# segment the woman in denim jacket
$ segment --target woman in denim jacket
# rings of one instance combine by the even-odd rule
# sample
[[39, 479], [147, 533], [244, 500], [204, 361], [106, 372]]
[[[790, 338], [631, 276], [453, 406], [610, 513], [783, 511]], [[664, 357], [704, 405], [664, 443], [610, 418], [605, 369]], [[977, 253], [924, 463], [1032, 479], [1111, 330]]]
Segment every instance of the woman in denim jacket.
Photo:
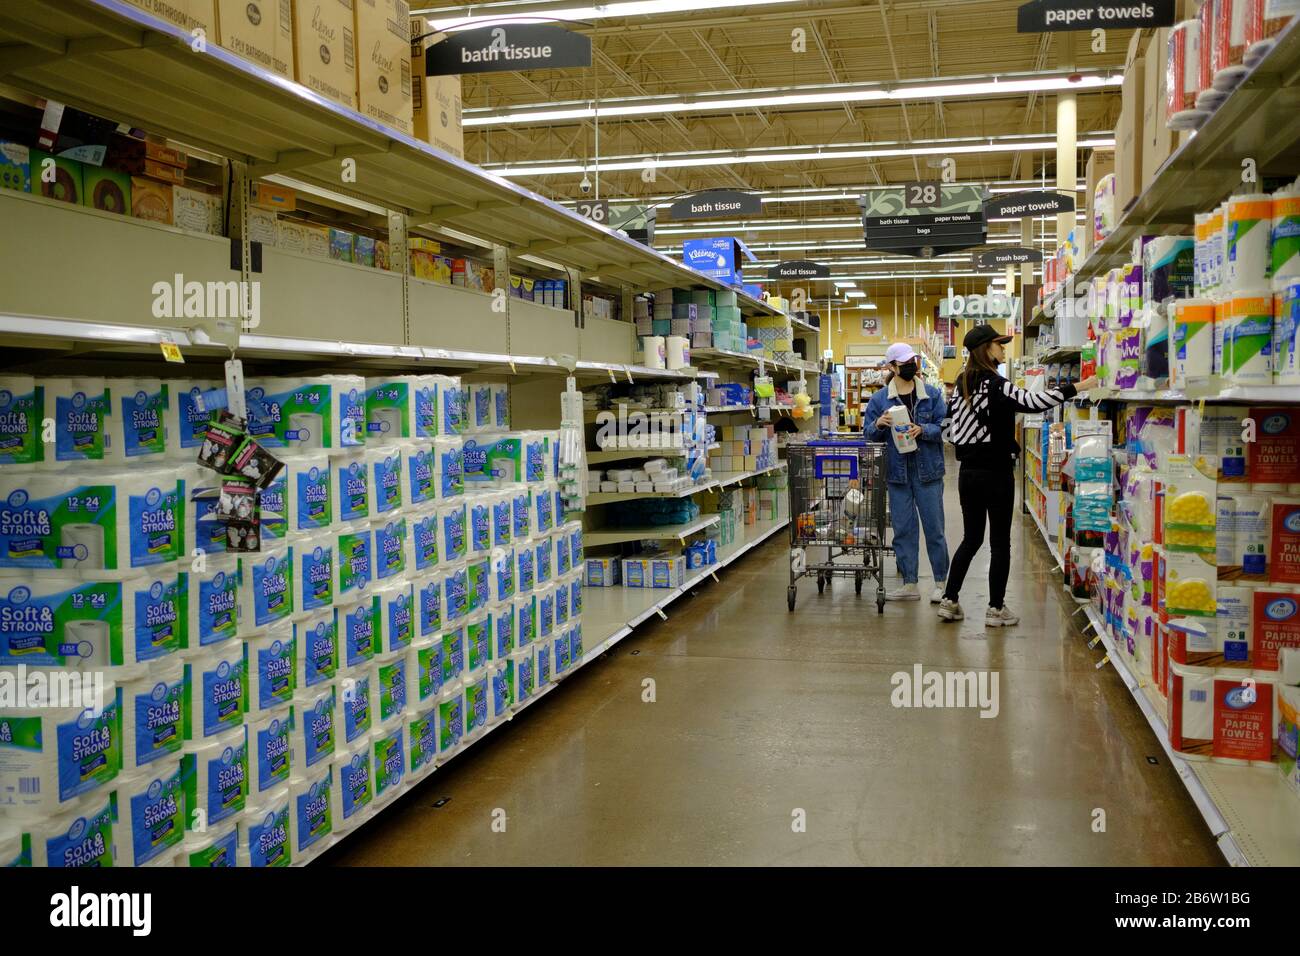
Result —
[[[927, 553], [934, 580], [930, 603], [941, 601], [949, 567], [949, 557], [944, 532], [943, 481], [945, 470], [941, 427], [947, 412], [942, 389], [919, 376], [919, 361], [912, 347], [903, 342], [890, 345], [885, 357], [891, 373], [887, 387], [877, 390], [870, 400], [863, 418], [865, 438], [886, 443], [888, 499], [894, 532], [893, 545], [903, 585], [888, 594], [889, 601], [919, 600], [918, 563], [920, 528], [924, 528]], [[916, 442], [916, 450], [905, 453], [898, 452], [891, 434], [890, 407], [906, 405], [911, 423], [909, 432]]]

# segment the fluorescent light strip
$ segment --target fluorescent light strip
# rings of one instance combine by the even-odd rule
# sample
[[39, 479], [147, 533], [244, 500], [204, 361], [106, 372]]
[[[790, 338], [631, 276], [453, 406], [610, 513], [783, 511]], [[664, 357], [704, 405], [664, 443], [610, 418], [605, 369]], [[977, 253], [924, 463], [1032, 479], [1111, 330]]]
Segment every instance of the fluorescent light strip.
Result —
[[846, 103], [883, 103], [975, 97], [1050, 93], [1059, 91], [1088, 92], [1120, 87], [1123, 75], [1075, 74], [1076, 80], [1067, 75], [938, 81], [894, 88], [878, 85], [865, 88], [858, 84], [821, 87], [817, 91], [774, 91], [746, 95], [724, 94], [700, 94], [690, 99], [672, 99], [647, 102], [608, 100], [543, 107], [526, 105], [499, 110], [465, 110], [462, 127], [497, 127], [539, 123], [569, 122], [594, 118], [640, 117], [711, 112], [731, 112], [765, 108], [796, 106], [839, 106]]
[[[901, 158], [940, 155], [945, 156], [1015, 152], [1054, 151], [1058, 148], [1054, 139], [1037, 140], [1009, 140], [1005, 142], [961, 143], [943, 143], [930, 146], [842, 149], [831, 146], [792, 152], [743, 151], [731, 154], [700, 156], [682, 155], [657, 158], [643, 157], [594, 163], [589, 166], [578, 163], [545, 165], [485, 166], [486, 170], [503, 177], [535, 177], [596, 172], [640, 171], [646, 169], [673, 169], [761, 163], [773, 164], [795, 162], [840, 161], [846, 159]], [[1077, 142], [1078, 149], [1114, 146], [1114, 137]]]
[[[871, 185], [832, 187], [808, 187], [780, 190], [757, 191], [762, 203], [858, 200], [863, 193], [887, 189], [901, 189], [903, 184], [899, 183], [892, 186]], [[971, 185], [984, 186], [991, 194], [1013, 193], [1041, 189], [1055, 191], [1055, 184], [1045, 184], [1032, 180], [1016, 181], [997, 181], [991, 184], [982, 182], [962, 182], [951, 185]], [[659, 195], [613, 198], [607, 199], [612, 206], [629, 205], [654, 205], [654, 208], [670, 208], [671, 202], [679, 196]], [[558, 204], [575, 207], [582, 199], [559, 199]], [[1086, 188], [1086, 181], [1080, 180], [1076, 186], [1076, 192], [1083, 192]]]
[[[628, 18], [751, 6], [760, 6], [791, 3], [797, 0], [620, 0], [603, 4], [560, 8], [551, 8], [533, 3], [503, 3], [477, 4], [456, 8], [422, 7], [410, 10], [413, 15], [437, 15], [439, 19], [429, 21], [434, 30], [471, 27], [505, 17], [531, 18], [537, 20], [592, 21], [607, 18]], [[461, 10], [465, 11], [465, 16], [453, 17], [448, 15]]]
[[[861, 228], [863, 220], [859, 217], [823, 217], [814, 219], [754, 220], [743, 222], [721, 222], [695, 226], [665, 226], [656, 228], [655, 236], [702, 234], [718, 233], [723, 234], [801, 229], [828, 229]], [[993, 223], [1011, 223], [1021, 221], [1013, 218], [994, 218], [986, 221]], [[1036, 222], [1056, 222], [1056, 216], [1033, 217]], [[1076, 221], [1084, 221], [1084, 212], [1077, 212]]]

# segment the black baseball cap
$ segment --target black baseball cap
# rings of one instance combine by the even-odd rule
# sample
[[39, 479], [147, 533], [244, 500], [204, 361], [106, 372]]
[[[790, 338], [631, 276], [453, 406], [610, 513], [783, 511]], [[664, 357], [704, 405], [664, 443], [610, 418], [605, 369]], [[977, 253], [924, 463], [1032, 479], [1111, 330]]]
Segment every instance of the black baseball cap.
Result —
[[1005, 343], [1012, 341], [1015, 336], [1007, 335], [1000, 335], [990, 324], [975, 325], [964, 337], [962, 346], [968, 350], [972, 350], [987, 343], [995, 341]]

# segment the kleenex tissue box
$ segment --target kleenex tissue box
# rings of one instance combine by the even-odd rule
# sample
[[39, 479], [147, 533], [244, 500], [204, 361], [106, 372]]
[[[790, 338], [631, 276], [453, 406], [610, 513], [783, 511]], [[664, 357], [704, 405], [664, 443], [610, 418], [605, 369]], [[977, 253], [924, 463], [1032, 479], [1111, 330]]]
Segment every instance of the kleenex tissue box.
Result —
[[585, 565], [585, 585], [595, 587], [611, 587], [620, 584], [622, 579], [620, 559], [615, 558], [587, 558]]

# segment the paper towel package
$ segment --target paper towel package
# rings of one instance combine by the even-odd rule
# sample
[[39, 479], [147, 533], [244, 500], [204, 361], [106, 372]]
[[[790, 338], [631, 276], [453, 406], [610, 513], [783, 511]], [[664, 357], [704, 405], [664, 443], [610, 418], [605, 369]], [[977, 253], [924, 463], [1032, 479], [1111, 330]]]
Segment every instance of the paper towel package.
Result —
[[371, 595], [353, 604], [341, 605], [338, 609], [342, 663], [351, 677], [358, 671], [367, 671], [378, 650], [379, 624], [379, 606], [378, 595]]
[[436, 766], [438, 729], [437, 722], [437, 706], [433, 705], [412, 714], [407, 721], [406, 730], [406, 746], [409, 757], [409, 775], [412, 782], [424, 776]]
[[169, 383], [169, 394], [166, 409], [167, 454], [170, 459], [189, 463], [194, 461], [206, 436], [208, 427], [214, 413], [206, 404], [202, 396], [206, 393], [218, 388], [218, 382], [207, 380], [174, 380]]
[[370, 588], [374, 578], [374, 537], [369, 527], [361, 525], [351, 525], [339, 529], [335, 538], [334, 586], [335, 600], [340, 603], [357, 599]]
[[464, 695], [462, 691], [458, 691], [440, 700], [438, 707], [438, 758], [440, 763], [449, 758], [459, 747], [462, 741], [465, 726], [464, 707]]
[[184, 797], [180, 757], [160, 764], [148, 772], [121, 779], [117, 782], [116, 801], [118, 827], [115, 835], [118, 865], [139, 867], [171, 854], [184, 838]]
[[400, 652], [377, 657], [375, 663], [377, 709], [376, 718], [376, 727], [391, 729], [399, 723], [405, 711], [408, 699], [407, 667], [405, 654]]
[[0, 466], [7, 474], [33, 470], [45, 463], [45, 444], [42, 439], [42, 428], [45, 411], [44, 386], [31, 375], [0, 375], [0, 437]]
[[331, 763], [332, 805], [338, 807], [338, 817], [333, 821], [335, 832], [347, 832], [368, 816], [374, 796], [373, 787], [372, 758], [368, 737], [358, 742], [355, 748], [338, 753]]
[[342, 707], [344, 742], [350, 746], [355, 746], [369, 736], [373, 720], [373, 703], [374, 681], [373, 670], [368, 668], [358, 668], [350, 672], [338, 682]]
[[439, 563], [439, 515], [435, 510], [422, 513], [412, 515], [408, 526], [406, 563], [409, 573], [416, 575], [431, 570]]
[[329, 458], [323, 454], [291, 456], [285, 458], [288, 485], [287, 490], [287, 513], [289, 531], [294, 534], [311, 534], [318, 531], [328, 529], [335, 520], [334, 474], [331, 469]]
[[465, 632], [463, 626], [447, 629], [441, 636], [442, 650], [442, 689], [440, 693], [444, 696], [460, 688], [465, 672], [466, 650]]
[[365, 454], [370, 476], [370, 514], [373, 519], [394, 513], [403, 506], [403, 479], [402, 456], [397, 445], [373, 445], [366, 448]]
[[131, 772], [157, 760], [176, 755], [182, 747], [186, 700], [183, 662], [177, 657], [155, 666], [147, 676], [126, 682], [121, 687], [120, 728], [122, 765], [125, 772]]
[[249, 713], [260, 716], [269, 711], [278, 710], [290, 704], [296, 692], [298, 683], [298, 660], [292, 623], [287, 621], [245, 640], [246, 666], [249, 682]]
[[438, 488], [437, 484], [438, 472], [434, 445], [430, 442], [401, 446], [401, 498], [410, 507], [430, 504], [438, 498]]
[[407, 569], [408, 545], [408, 528], [406, 518], [389, 516], [389, 520], [372, 522], [373, 570], [373, 580], [382, 584], [405, 575]]
[[248, 740], [250, 751], [250, 768], [253, 777], [250, 794], [256, 795], [275, 790], [286, 785], [291, 775], [292, 741], [292, 707], [285, 706], [250, 719], [248, 723]]
[[477, 736], [486, 728], [490, 709], [490, 676], [486, 673], [482, 673], [476, 679], [466, 682], [464, 692], [464, 743]]
[[464, 439], [459, 437], [440, 437], [434, 441], [435, 489], [437, 498], [441, 500], [462, 496], [465, 490], [464, 465]]
[[201, 868], [234, 868], [237, 864], [238, 830], [232, 822], [222, 826], [209, 828], [201, 834], [187, 833], [177, 860], [177, 866]]
[[1171, 746], [1188, 759], [1215, 759], [1225, 762], [1249, 762], [1268, 763], [1272, 761], [1277, 727], [1274, 684], [1266, 679], [1247, 681], [1192, 670], [1174, 662], [1170, 666], [1169, 685], [1169, 733]]
[[238, 823], [240, 836], [238, 849], [240, 865], [255, 868], [288, 867], [292, 861], [292, 806], [288, 786], [283, 786], [260, 798], [256, 805], [250, 805]]
[[390, 442], [400, 440], [425, 439], [433, 438], [437, 433], [437, 382], [434, 376], [388, 376], [366, 378], [366, 441]]
[[415, 643], [426, 643], [439, 635], [446, 621], [443, 614], [443, 592], [445, 583], [443, 574], [435, 574], [426, 578], [416, 586], [416, 593], [418, 621]]
[[379, 645], [382, 653], [404, 652], [414, 639], [416, 624], [416, 610], [414, 586], [410, 581], [401, 580], [379, 590], [377, 594], [380, 604], [379, 620], [381, 629]]
[[242, 726], [221, 737], [208, 739], [192, 749], [187, 748], [181, 757], [186, 789], [186, 815], [187, 825], [196, 818], [196, 813], [201, 811], [209, 826], [230, 818], [237, 818], [245, 809], [249, 786], [249, 760], [246, 728]]
[[61, 814], [26, 825], [30, 836], [32, 867], [112, 867], [117, 859], [126, 860], [126, 852], [119, 853], [115, 821], [117, 814], [111, 793], [103, 793]]
[[331, 459], [335, 477], [335, 505], [333, 519], [334, 524], [368, 520], [372, 513], [372, 471], [364, 451], [353, 454], [341, 455]]
[[371, 744], [375, 781], [375, 804], [384, 803], [402, 792], [406, 783], [406, 762], [404, 746], [405, 729], [399, 715], [399, 719], [395, 725], [375, 734], [372, 739]]
[[366, 432], [366, 381], [360, 376], [341, 375], [310, 378], [269, 378], [248, 380], [245, 384], [249, 434], [266, 448], [308, 451], [316, 449], [341, 450], [351, 448], [359, 449], [364, 445]]
[[185, 663], [184, 685], [186, 698], [183, 728], [186, 741], [220, 737], [242, 726], [245, 720], [248, 680], [243, 642], [232, 641], [212, 648]]
[[109, 387], [116, 405], [110, 418], [114, 433], [121, 435], [122, 457], [133, 463], [159, 462], [166, 456], [168, 441], [166, 424], [169, 401], [169, 386], [158, 379], [113, 379]]
[[292, 830], [295, 836], [293, 851], [294, 862], [300, 864], [314, 857], [332, 834], [333, 807], [332, 802], [331, 769], [329, 763], [325, 761], [318, 769], [290, 782], [289, 790], [293, 813]]
[[112, 425], [110, 419], [114, 413], [111, 393], [107, 382], [101, 378], [75, 378], [45, 377], [42, 382], [45, 404], [43, 418], [54, 420], [55, 442], [45, 455], [46, 468], [61, 469], [80, 462], [88, 466], [101, 466], [123, 460], [121, 443], [112, 441]]
[[425, 645], [408, 649], [407, 654], [407, 673], [410, 681], [409, 699], [417, 710], [423, 710], [440, 695], [443, 688], [443, 643], [439, 635], [439, 639]]
[[286, 621], [296, 612], [294, 589], [295, 582], [294, 548], [282, 547], [272, 551], [246, 555], [241, 562], [241, 605], [245, 612], [240, 621], [241, 627], [246, 634]]
[[293, 621], [295, 650], [299, 660], [298, 673], [300, 677], [299, 692], [325, 685], [333, 681], [338, 672], [340, 663], [340, 650], [336, 609], [329, 607]]

